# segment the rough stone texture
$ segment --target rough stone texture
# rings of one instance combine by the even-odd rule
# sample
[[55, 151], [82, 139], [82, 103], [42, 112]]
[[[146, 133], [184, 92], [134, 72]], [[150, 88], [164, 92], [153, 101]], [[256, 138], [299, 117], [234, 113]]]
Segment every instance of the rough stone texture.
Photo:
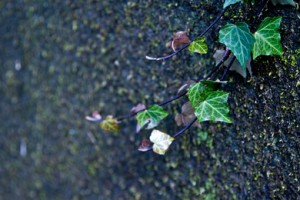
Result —
[[[298, 199], [300, 194], [299, 177], [300, 119], [299, 26], [299, 12], [298, 8], [267, 5], [262, 15], [252, 26], [252, 31], [265, 16], [284, 16], [281, 28], [284, 55], [280, 57], [261, 57], [253, 63], [253, 75], [245, 80], [235, 73], [230, 73], [229, 84], [223, 88], [230, 91], [230, 105], [233, 124], [203, 123], [203, 130], [209, 134], [205, 142], [198, 139], [199, 130], [193, 128], [183, 137], [175, 143], [164, 157], [149, 153], [141, 153], [136, 150], [142, 138], [147, 138], [150, 132], [144, 131], [138, 135], [134, 133], [135, 120], [124, 122], [121, 132], [112, 134], [102, 132], [97, 125], [85, 121], [85, 116], [94, 110], [100, 110], [103, 115], [109, 114], [120, 115], [127, 114], [131, 107], [140, 102], [148, 104], [161, 101], [174, 94], [183, 82], [203, 76], [213, 66], [212, 53], [220, 44], [216, 43], [218, 25], [207, 34], [210, 53], [201, 57], [183, 52], [172, 59], [162, 62], [146, 61], [144, 55], [160, 55], [171, 50], [164, 47], [174, 32], [186, 30], [193, 39], [220, 13], [222, 6], [220, 1], [101, 1], [26, 1], [0, 1], [0, 81], [0, 118], [1, 122], [0, 131], [0, 199], [230, 199]], [[171, 134], [179, 130], [172, 119], [185, 100], [181, 100], [166, 107], [172, 114], [159, 128]], [[229, 10], [219, 25], [227, 21], [236, 22], [247, 16], [253, 16], [257, 8], [251, 7], [244, 10], [235, 8], [233, 12]], [[26, 145], [27, 152], [20, 152], [20, 147]]]

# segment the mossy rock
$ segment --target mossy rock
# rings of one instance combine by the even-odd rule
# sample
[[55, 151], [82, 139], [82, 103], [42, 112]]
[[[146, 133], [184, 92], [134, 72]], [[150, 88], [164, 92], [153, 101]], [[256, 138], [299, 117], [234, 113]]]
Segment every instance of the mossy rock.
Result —
[[[122, 124], [122, 130], [114, 135], [102, 132], [97, 125], [85, 121], [84, 117], [94, 110], [100, 110], [101, 114], [119, 116], [128, 113], [131, 107], [140, 102], [150, 104], [162, 101], [175, 93], [180, 85], [190, 79], [196, 79], [208, 73], [213, 66], [212, 51], [221, 45], [216, 42], [218, 28], [227, 22], [241, 21], [245, 12], [248, 16], [257, 11], [252, 7], [235, 6], [235, 13], [228, 11], [219, 25], [214, 27], [207, 36], [210, 52], [204, 56], [191, 55], [186, 51], [169, 60], [162, 62], [145, 61], [145, 55], [161, 55], [171, 50], [164, 46], [176, 31], [188, 31], [191, 38], [196, 37], [220, 12], [222, 8], [220, 1], [91, 1], [55, 1], [50, 2], [28, 2], [12, 1], [0, 3], [0, 44], [1, 77], [0, 94], [1, 125], [0, 146], [0, 176], [0, 196], [4, 199], [221, 199], [268, 199], [277, 198], [296, 199], [299, 192], [299, 132], [300, 128], [299, 91], [299, 20], [297, 8], [286, 6], [273, 6], [269, 3], [256, 22], [258, 24], [265, 16], [284, 16], [280, 30], [285, 54], [281, 57], [261, 57], [253, 63], [253, 76], [245, 79], [232, 72], [230, 76], [230, 82], [224, 89], [230, 92], [232, 125], [217, 123], [203, 123], [203, 131], [208, 133], [205, 141], [199, 142], [197, 129], [193, 128], [183, 137], [174, 144], [164, 157], [137, 151], [140, 140], [149, 134], [145, 131], [138, 135], [134, 133], [136, 121], [132, 120]], [[171, 134], [179, 130], [170, 116], [160, 128]], [[179, 110], [181, 101], [167, 107], [170, 111]]]

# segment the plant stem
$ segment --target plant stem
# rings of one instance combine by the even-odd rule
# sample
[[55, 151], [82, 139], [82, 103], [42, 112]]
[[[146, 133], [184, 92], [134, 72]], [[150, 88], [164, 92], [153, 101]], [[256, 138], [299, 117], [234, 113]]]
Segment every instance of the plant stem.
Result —
[[[230, 54], [230, 50], [226, 50], [225, 54], [221, 61], [216, 65], [212, 72], [211, 72], [203, 79], [206, 80], [207, 80], [228, 58]], [[150, 60], [163, 60], [171, 57], [175, 55], [189, 46], [191, 43], [185, 45], [176, 51], [169, 55], [164, 57], [156, 58], [146, 56], [147, 59]], [[213, 25], [217, 23], [224, 14], [227, 9], [226, 7], [217, 18], [200, 34], [197, 38], [201, 37], [209, 31], [213, 26]], [[161, 103], [160, 103], [156, 105], [162, 106], [167, 104], [182, 97], [183, 96], [187, 93], [187, 90], [183, 92], [183, 93], [169, 99]], [[137, 112], [131, 113], [128, 115], [122, 116], [117, 118], [118, 121], [122, 121], [122, 120], [130, 118], [141, 112], [145, 111], [148, 108], [144, 109], [143, 109]], [[196, 81], [199, 82], [200, 80]]]
[[[229, 57], [230, 53], [230, 50], [226, 50], [222, 59], [214, 68], [213, 71], [212, 71], [204, 78], [202, 80], [206, 80], [224, 63]], [[186, 90], [182, 92], [182, 93], [175, 96], [162, 102], [156, 105], [163, 106], [182, 97], [186, 95], [188, 91], [187, 88]], [[122, 116], [117, 118], [118, 121], [120, 121], [133, 117], [140, 112], [142, 112], [146, 110], [148, 108], [137, 111], [139, 112], [134, 112], [127, 115]], [[196, 82], [200, 82], [201, 80], [197, 80]]]
[[[146, 56], [146, 59], [151, 60], [157, 60], [155, 61], [164, 60], [174, 56], [175, 55], [188, 47], [192, 42], [190, 42], [174, 52], [173, 53], [163, 57], [152, 57]], [[227, 9], [226, 7], [221, 13], [207, 28], [197, 37], [196, 38], [202, 37], [204, 35], [213, 27], [213, 25], [217, 23], [224, 14]]]
[[181, 134], [182, 134], [188, 129], [196, 122], [197, 118], [196, 116], [193, 120], [182, 129], [173, 136], [175, 138], [179, 137]]
[[182, 94], [180, 94], [174, 97], [163, 102], [158, 104], [160, 106], [166, 105], [167, 104], [182, 97], [183, 96], [187, 93], [187, 91], [186, 89], [183, 93], [182, 91]]
[[[176, 96], [169, 99], [158, 104], [156, 105], [161, 106], [163, 106], [182, 97], [183, 96], [187, 93], [187, 90], [181, 93], [182, 94], [176, 95]], [[118, 121], [124, 120], [125, 119], [130, 118], [134, 116], [140, 112], [142, 112], [148, 109], [146, 108], [141, 110], [140, 110], [136, 112], [131, 113], [128, 115], [122, 116], [117, 118]]]
[[231, 51], [227, 49], [225, 52], [225, 53], [222, 59], [214, 68], [204, 79], [209, 79], [212, 75], [212, 74], [216, 72], [223, 63], [229, 58]]
[[231, 67], [236, 58], [234, 57], [233, 57], [230, 62], [226, 69], [225, 70], [220, 80], [221, 81], [223, 81], [225, 77], [229, 71], [229, 70]]
[[[136, 113], [121, 116], [119, 117], [117, 117], [117, 121], [121, 121], [132, 117], [136, 115], [138, 112], [135, 112]], [[145, 110], [145, 109], [141, 110], [139, 112], [141, 112]]]

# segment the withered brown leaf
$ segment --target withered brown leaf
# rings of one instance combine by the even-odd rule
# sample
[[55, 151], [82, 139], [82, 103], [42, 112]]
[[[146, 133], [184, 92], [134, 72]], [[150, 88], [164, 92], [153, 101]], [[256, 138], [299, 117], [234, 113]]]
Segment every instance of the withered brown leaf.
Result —
[[143, 139], [138, 149], [140, 151], [144, 152], [150, 150], [152, 148], [152, 144], [151, 144], [150, 140], [146, 139]]
[[132, 114], [137, 113], [146, 109], [146, 106], [143, 104], [140, 103], [135, 106], [131, 108], [133, 109], [130, 110], [130, 114]]
[[[175, 117], [175, 121], [178, 126], [190, 124], [189, 123], [196, 117], [194, 113], [194, 110], [190, 102], [185, 102], [181, 108], [181, 114], [176, 115]], [[195, 127], [201, 128], [201, 124], [197, 121], [192, 125]]]
[[171, 46], [174, 52], [175, 51], [179, 48], [177, 47], [179, 47], [190, 43], [191, 41], [187, 35], [187, 32], [183, 31], [180, 31], [176, 32], [173, 36], [172, 43], [171, 41]]
[[119, 122], [114, 117], [110, 115], [109, 115], [104, 119], [106, 120], [101, 121], [100, 124], [100, 128], [105, 131], [111, 132], [115, 132], [120, 130]]

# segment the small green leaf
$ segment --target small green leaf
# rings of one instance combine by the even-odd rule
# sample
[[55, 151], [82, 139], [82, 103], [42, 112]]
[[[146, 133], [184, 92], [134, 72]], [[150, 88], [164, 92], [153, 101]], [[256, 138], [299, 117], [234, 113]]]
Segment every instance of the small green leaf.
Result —
[[223, 3], [223, 8], [225, 8], [231, 5], [242, 1], [243, 0], [225, 0], [224, 5]]
[[147, 124], [146, 130], [147, 129], [151, 129], [157, 126], [161, 120], [168, 116], [168, 114], [162, 107], [157, 105], [152, 105], [154, 106], [151, 106], [146, 110], [137, 114], [137, 118], [136, 116], [139, 126], [141, 127], [145, 126]]
[[217, 89], [221, 83], [208, 80], [206, 81], [202, 81], [191, 85], [189, 89], [188, 90], [188, 96], [189, 100], [194, 108], [198, 105], [199, 101], [203, 101], [207, 96], [208, 93]]
[[292, 0], [272, 0], [273, 5], [281, 4], [284, 5], [289, 5], [296, 6], [296, 3]]
[[105, 131], [111, 132], [115, 132], [120, 130], [120, 127], [118, 121], [110, 115], [109, 115], [104, 119], [106, 120], [101, 121], [100, 124], [100, 128]]
[[222, 27], [219, 32], [219, 42], [220, 42], [226, 45], [233, 53], [236, 57], [240, 63], [244, 71], [246, 71], [246, 63], [250, 56], [251, 50], [255, 40], [249, 29], [247, 24], [243, 22], [238, 22], [236, 25], [232, 24], [228, 24]]
[[272, 18], [267, 17], [263, 21], [258, 28], [258, 29], [254, 34], [256, 41], [254, 44], [252, 51], [253, 53], [253, 59], [254, 59], [261, 55], [282, 55], [283, 51], [282, 51], [280, 34], [278, 30], [279, 29], [282, 17], [278, 17]]
[[195, 110], [195, 114], [199, 122], [208, 121], [220, 121], [222, 122], [231, 123], [231, 121], [228, 112], [229, 114], [229, 109], [227, 103], [229, 93], [228, 93], [221, 91], [216, 91], [212, 92], [208, 92], [207, 96], [204, 100], [199, 102], [197, 106], [196, 104]]
[[154, 143], [153, 146], [153, 151], [158, 154], [163, 155], [165, 154], [169, 147], [172, 143], [174, 139], [174, 138], [163, 132], [154, 129], [151, 134], [150, 139], [150, 141]]
[[205, 37], [200, 37], [195, 40], [189, 45], [188, 50], [192, 53], [196, 52], [197, 53], [202, 54], [206, 54], [208, 50], [208, 46], [207, 45], [204, 41], [205, 41]]

